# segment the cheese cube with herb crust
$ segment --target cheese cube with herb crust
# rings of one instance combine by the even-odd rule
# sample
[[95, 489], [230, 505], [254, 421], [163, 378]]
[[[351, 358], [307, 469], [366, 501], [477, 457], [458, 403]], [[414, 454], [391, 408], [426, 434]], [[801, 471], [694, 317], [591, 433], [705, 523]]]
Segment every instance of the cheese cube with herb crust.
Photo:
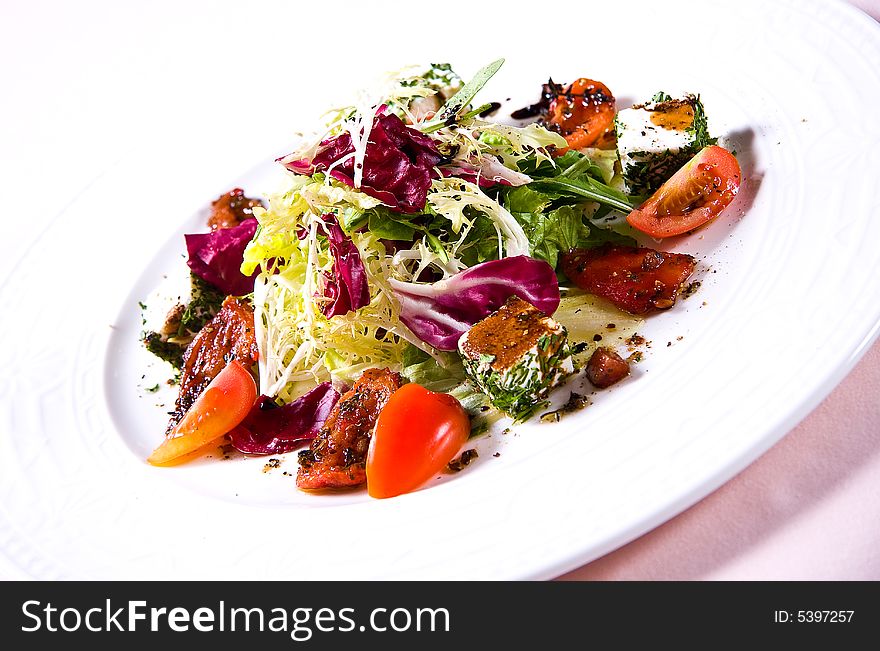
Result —
[[618, 151], [626, 191], [631, 194], [650, 194], [704, 147], [716, 141], [709, 137], [706, 117], [699, 96], [688, 95], [680, 99], [674, 99], [661, 91], [655, 95], [650, 102], [619, 111], [615, 120]]
[[514, 295], [497, 311], [474, 325], [459, 341], [458, 347], [467, 375], [490, 400], [497, 407], [519, 421], [527, 418], [544, 404], [551, 388], [559, 384], [574, 371], [567, 340], [567, 333], [563, 326], [524, 300]]

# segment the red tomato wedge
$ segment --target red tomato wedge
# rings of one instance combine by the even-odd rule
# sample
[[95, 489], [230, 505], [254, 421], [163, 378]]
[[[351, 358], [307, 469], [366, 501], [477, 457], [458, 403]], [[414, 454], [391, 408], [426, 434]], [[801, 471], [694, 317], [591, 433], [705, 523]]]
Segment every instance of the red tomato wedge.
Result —
[[576, 149], [595, 146], [608, 134], [612, 133], [615, 114], [615, 99], [610, 90], [603, 83], [585, 78], [580, 78], [570, 85], [550, 102], [548, 113], [548, 121], [551, 126], [555, 126], [565, 138], [569, 148]]
[[380, 413], [369, 446], [366, 463], [367, 490], [370, 496], [377, 498], [388, 498], [415, 490], [439, 472], [454, 458], [470, 435], [470, 419], [456, 398], [447, 394], [432, 392], [417, 384], [406, 384], [393, 393]]
[[739, 190], [741, 179], [741, 170], [736, 158], [722, 147], [712, 145], [703, 149], [671, 177], [645, 202], [628, 215], [627, 220], [631, 226], [655, 238], [660, 238], [680, 235], [701, 226], [719, 215], [731, 202]]
[[682, 285], [695, 269], [696, 261], [691, 255], [661, 252], [653, 249], [611, 245], [607, 244], [593, 249], [573, 249], [562, 256], [561, 267], [566, 276], [579, 288], [609, 300], [621, 309], [634, 314], [642, 314], [655, 309], [666, 309], [672, 306]]
[[188, 410], [182, 419], [154, 451], [147, 460], [151, 465], [164, 465], [184, 460], [183, 457], [197, 451], [226, 434], [240, 424], [248, 414], [257, 397], [257, 390], [255, 382], [251, 374], [240, 362], [234, 360], [228, 363], [210, 383]]

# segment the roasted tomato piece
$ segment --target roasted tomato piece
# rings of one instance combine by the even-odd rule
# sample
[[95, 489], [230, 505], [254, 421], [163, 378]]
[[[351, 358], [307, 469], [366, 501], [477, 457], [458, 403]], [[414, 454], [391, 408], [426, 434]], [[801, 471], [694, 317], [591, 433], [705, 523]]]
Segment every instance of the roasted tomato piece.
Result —
[[[551, 101], [548, 110], [548, 126], [564, 136], [570, 149], [578, 149], [600, 145], [609, 145], [609, 135], [613, 135], [613, 123], [616, 112], [615, 99], [609, 88], [600, 82], [585, 78], [580, 78], [568, 86]], [[609, 146], [613, 148], [613, 137]]]
[[695, 258], [686, 254], [660, 252], [652, 249], [611, 245], [607, 244], [593, 249], [574, 249], [562, 256], [562, 271], [579, 288], [609, 300], [621, 309], [634, 314], [642, 314], [654, 309], [666, 309], [672, 306], [682, 285], [693, 272], [696, 264]]
[[253, 208], [264, 205], [260, 200], [246, 197], [242, 188], [235, 188], [212, 202], [211, 211], [207, 223], [211, 230], [225, 229], [236, 226], [246, 219], [253, 217]]
[[741, 180], [741, 171], [735, 156], [721, 147], [713, 145], [703, 149], [671, 177], [645, 202], [628, 215], [627, 220], [631, 226], [655, 238], [661, 238], [683, 234], [700, 226], [718, 216], [732, 201], [739, 189]]
[[169, 426], [169, 431], [178, 423], [209, 384], [232, 359], [240, 361], [244, 367], [249, 368], [258, 360], [258, 351], [254, 330], [254, 316], [253, 309], [247, 301], [227, 296], [215, 317], [204, 326], [185, 351], [181, 373], [179, 393]]
[[296, 481], [298, 487], [304, 489], [342, 488], [359, 486], [366, 482], [366, 459], [372, 432], [380, 412], [394, 392], [400, 387], [401, 381], [399, 374], [383, 369], [367, 369], [349, 391], [341, 397], [308, 449], [299, 453], [299, 468]]
[[629, 365], [623, 358], [610, 348], [600, 346], [591, 356], [586, 365], [586, 373], [589, 380], [593, 385], [599, 388], [606, 388], [620, 381], [629, 374]]

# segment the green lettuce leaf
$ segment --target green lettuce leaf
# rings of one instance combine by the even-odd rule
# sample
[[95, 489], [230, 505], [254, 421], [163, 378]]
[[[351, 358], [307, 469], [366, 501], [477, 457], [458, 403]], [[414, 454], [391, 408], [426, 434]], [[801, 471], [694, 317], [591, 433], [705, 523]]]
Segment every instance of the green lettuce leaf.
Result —
[[506, 190], [504, 198], [505, 205], [510, 212], [514, 214], [521, 213], [539, 213], [544, 212], [551, 203], [557, 196], [536, 190], [530, 184]]
[[578, 246], [590, 236], [590, 229], [583, 222], [583, 209], [575, 206], [562, 206], [546, 213], [536, 213], [522, 212], [513, 214], [523, 226], [530, 243], [530, 250], [532, 257], [544, 260], [555, 269], [560, 254]]
[[386, 210], [378, 210], [374, 209], [369, 211], [368, 222], [368, 228], [370, 232], [380, 239], [404, 241], [412, 241], [416, 232], [416, 228], [406, 219], [395, 218], [393, 212]]

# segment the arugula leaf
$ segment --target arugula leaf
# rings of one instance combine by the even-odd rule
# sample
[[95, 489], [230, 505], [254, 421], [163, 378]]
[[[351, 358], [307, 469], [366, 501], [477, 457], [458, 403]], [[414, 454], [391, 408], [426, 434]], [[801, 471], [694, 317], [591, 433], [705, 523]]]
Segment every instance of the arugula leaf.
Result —
[[641, 197], [628, 195], [612, 188], [602, 181], [608, 172], [595, 163], [587, 156], [571, 149], [553, 162], [545, 161], [536, 162], [532, 161], [520, 166], [521, 171], [529, 175], [534, 179], [529, 187], [550, 195], [555, 199], [567, 198], [570, 203], [594, 201], [613, 209], [628, 213], [641, 201]]
[[554, 191], [560, 194], [578, 198], [582, 201], [594, 201], [624, 212], [630, 212], [637, 204], [629, 196], [610, 187], [586, 175], [576, 178], [562, 176], [545, 179], [536, 179], [533, 183], [537, 189]]
[[500, 68], [503, 64], [505, 60], [501, 58], [485, 66], [478, 71], [471, 80], [467, 83], [442, 107], [438, 113], [438, 119], [445, 120], [454, 116], [470, 103], [471, 101], [482, 88]]
[[[501, 188], [499, 195], [505, 206], [521, 224], [529, 241], [531, 256], [545, 260], [555, 268], [560, 254], [572, 248], [592, 248], [606, 242], [623, 245], [636, 245], [635, 239], [595, 223], [595, 218], [628, 213], [642, 198], [629, 196], [610, 187], [603, 180], [608, 174], [607, 161], [603, 160], [598, 164], [588, 156], [576, 151], [569, 151], [552, 161], [531, 161], [520, 167], [534, 179], [530, 184], [513, 188]], [[592, 226], [584, 221], [595, 201], [599, 208], [593, 213]]]
[[[419, 129], [424, 133], [435, 131], [456, 121], [456, 117], [471, 101], [482, 88], [500, 68], [505, 60], [501, 58], [480, 69], [469, 82], [464, 85], [456, 94], [445, 103], [438, 112], [436, 118], [420, 125]], [[485, 106], [480, 108], [485, 111]]]

